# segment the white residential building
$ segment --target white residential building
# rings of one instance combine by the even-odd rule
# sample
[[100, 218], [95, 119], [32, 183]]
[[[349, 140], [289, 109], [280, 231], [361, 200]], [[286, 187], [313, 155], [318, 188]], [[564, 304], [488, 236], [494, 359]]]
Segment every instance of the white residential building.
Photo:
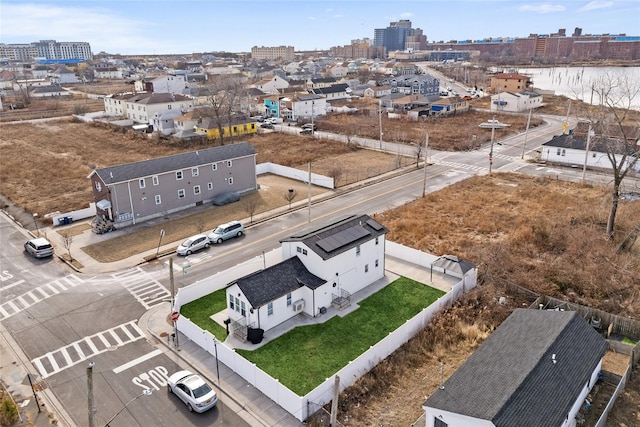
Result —
[[133, 94], [115, 95], [109, 96], [104, 98], [105, 112], [110, 115], [127, 117], [137, 123], [152, 124], [154, 118], [162, 117], [165, 112], [174, 111], [180, 112], [175, 117], [194, 108], [195, 102], [192, 98], [181, 95], [176, 95], [165, 93], [143, 93], [139, 94]]
[[491, 96], [490, 112], [524, 112], [542, 106], [543, 99], [542, 95], [532, 92], [517, 93], [505, 92], [501, 92]]

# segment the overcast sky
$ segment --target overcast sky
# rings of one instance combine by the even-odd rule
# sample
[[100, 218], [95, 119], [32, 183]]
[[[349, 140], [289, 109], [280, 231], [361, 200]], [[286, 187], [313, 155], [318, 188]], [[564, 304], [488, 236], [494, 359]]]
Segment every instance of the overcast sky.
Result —
[[374, 36], [374, 29], [387, 27], [391, 21], [411, 19], [413, 28], [421, 28], [429, 41], [472, 40], [493, 37], [527, 37], [530, 33], [545, 34], [554, 33], [564, 27], [570, 36], [576, 26], [582, 28], [584, 34], [622, 34], [640, 37], [640, 1], [636, 0], [489, 1], [477, 0], [425, 0], [403, 1], [362, 0], [338, 1], [295, 0], [289, 1], [197, 0], [153, 1], [149, 0], [107, 1], [2, 0], [0, 7], [0, 43], [27, 43], [47, 39], [62, 41], [90, 42], [93, 54], [103, 51], [124, 54], [155, 54], [209, 52], [213, 51], [248, 52], [254, 46], [270, 46], [291, 45], [297, 50], [328, 49], [333, 46], [350, 44], [351, 40]]

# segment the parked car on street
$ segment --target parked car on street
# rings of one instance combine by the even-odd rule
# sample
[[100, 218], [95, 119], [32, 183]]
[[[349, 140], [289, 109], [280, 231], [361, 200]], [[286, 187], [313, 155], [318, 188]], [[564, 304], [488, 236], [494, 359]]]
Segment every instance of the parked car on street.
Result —
[[273, 129], [274, 128], [273, 124], [269, 123], [265, 123], [267, 122], [263, 123], [262, 123], [260, 127], [263, 128], [269, 129]]
[[167, 382], [168, 388], [168, 392], [174, 394], [184, 402], [189, 410], [201, 413], [213, 408], [217, 402], [217, 394], [200, 376], [187, 370], [182, 370], [171, 375]]
[[208, 236], [210, 242], [219, 244], [228, 239], [235, 237], [240, 237], [244, 232], [244, 228], [242, 224], [238, 221], [231, 221], [231, 222], [220, 225], [213, 230]]
[[301, 126], [302, 129], [309, 129], [315, 131], [317, 130], [317, 126], [316, 124], [306, 123]]
[[305, 128], [301, 130], [299, 134], [302, 135], [308, 135], [313, 134], [313, 130], [310, 128]]
[[24, 248], [26, 252], [36, 258], [42, 258], [51, 256], [55, 253], [52, 245], [47, 239], [43, 238], [35, 238], [28, 241], [24, 243]]
[[186, 240], [180, 245], [178, 247], [176, 251], [178, 255], [187, 256], [202, 249], [209, 247], [210, 242], [206, 235], [201, 234], [190, 237]]

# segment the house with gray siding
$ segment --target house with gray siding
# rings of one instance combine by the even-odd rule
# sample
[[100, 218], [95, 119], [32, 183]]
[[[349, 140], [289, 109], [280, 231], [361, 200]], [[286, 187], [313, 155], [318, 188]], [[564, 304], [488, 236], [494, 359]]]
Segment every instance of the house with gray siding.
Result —
[[576, 425], [576, 418], [587, 397], [598, 380], [608, 343], [578, 312], [523, 309], [516, 309], [442, 386], [424, 402], [423, 408], [426, 412], [426, 427], [533, 427], [541, 426], [572, 427]]
[[88, 177], [91, 181], [97, 213], [97, 222], [105, 222], [119, 227], [131, 225], [167, 214], [210, 202], [217, 195], [224, 192], [244, 193], [254, 191], [257, 187], [255, 149], [246, 142], [210, 148], [137, 162], [124, 164], [93, 170]]

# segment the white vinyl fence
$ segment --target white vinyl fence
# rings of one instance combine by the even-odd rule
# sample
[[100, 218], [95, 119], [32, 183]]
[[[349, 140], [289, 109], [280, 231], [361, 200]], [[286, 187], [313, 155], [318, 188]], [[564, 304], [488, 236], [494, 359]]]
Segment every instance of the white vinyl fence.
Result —
[[[328, 378], [305, 396], [298, 396], [278, 381], [222, 343], [218, 341], [215, 346], [219, 360], [299, 420], [303, 421], [311, 415], [308, 411], [308, 402], [312, 402], [314, 406], [326, 404], [333, 398], [334, 378]], [[476, 285], [474, 280], [472, 285], [459, 280], [449, 292], [370, 348], [335, 374], [341, 378], [340, 387], [341, 391], [353, 383], [381, 361], [427, 326], [433, 317], [454, 302], [465, 291]], [[177, 294], [174, 309], [178, 311], [182, 305], [222, 288], [235, 279], [260, 269], [265, 265], [269, 266], [281, 261], [278, 249], [260, 257], [242, 264], [204, 280], [180, 289]], [[216, 338], [207, 331], [201, 329], [182, 315], [177, 322], [177, 329], [192, 341], [200, 346], [213, 356], [214, 352], [213, 342]], [[393, 243], [391, 251], [396, 255], [404, 253], [410, 258], [414, 258], [429, 267], [429, 260], [438, 258]]]

